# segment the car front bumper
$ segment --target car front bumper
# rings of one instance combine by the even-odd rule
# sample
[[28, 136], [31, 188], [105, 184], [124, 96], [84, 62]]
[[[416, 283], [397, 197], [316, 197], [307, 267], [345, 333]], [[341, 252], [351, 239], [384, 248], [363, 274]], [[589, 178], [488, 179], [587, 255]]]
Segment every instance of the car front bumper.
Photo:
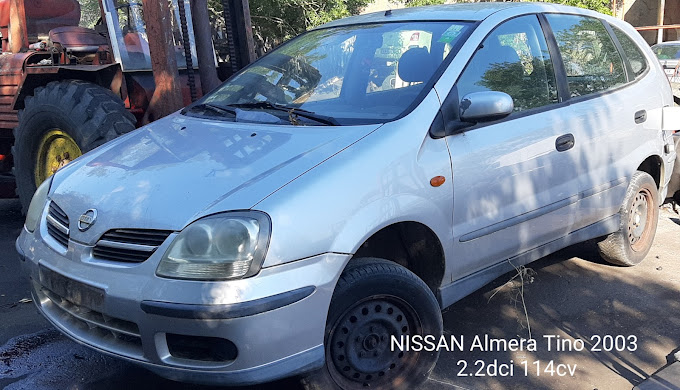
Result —
[[74, 340], [99, 351], [141, 365], [162, 376], [175, 380], [206, 384], [243, 385], [265, 382], [306, 372], [321, 367], [325, 361], [323, 345], [326, 316], [335, 284], [350, 255], [324, 254], [264, 269], [251, 278], [220, 282], [202, 282], [159, 278], [154, 274], [160, 257], [174, 237], [170, 237], [147, 261], [137, 264], [110, 263], [97, 260], [91, 256], [91, 248], [70, 240], [68, 249], [60, 251], [41, 227], [34, 233], [23, 230], [15, 245], [30, 279], [34, 301], [40, 311], [55, 327]]

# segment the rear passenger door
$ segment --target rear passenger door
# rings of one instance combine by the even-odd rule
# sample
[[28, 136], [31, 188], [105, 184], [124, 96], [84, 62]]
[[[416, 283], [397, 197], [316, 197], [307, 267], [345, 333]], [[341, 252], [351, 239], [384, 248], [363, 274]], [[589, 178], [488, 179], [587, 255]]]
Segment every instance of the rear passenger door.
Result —
[[573, 228], [577, 229], [599, 221], [619, 211], [629, 177], [639, 163], [634, 161], [633, 153], [642, 138], [639, 132], [645, 120], [636, 125], [636, 116], [645, 115], [654, 107], [660, 107], [653, 96], [640, 96], [640, 88], [627, 86], [637, 75], [643, 74], [647, 66], [644, 57], [636, 64], [627, 64], [609, 25], [599, 19], [579, 15], [557, 14], [545, 14], [561, 55], [567, 87], [570, 95], [566, 128], [575, 137], [576, 153], [572, 153], [571, 167], [579, 174], [579, 209]]
[[574, 197], [578, 192], [578, 175], [569, 166], [571, 149], [560, 152], [556, 149], [557, 138], [569, 132], [568, 123], [560, 105], [551, 54], [537, 15], [527, 15], [511, 19], [499, 25], [486, 37], [461, 74], [451, 93], [459, 103], [468, 92], [497, 91], [508, 93], [513, 99], [515, 111], [501, 121], [480, 123], [446, 138], [452, 158], [454, 198], [454, 252], [456, 256], [455, 278], [463, 277], [563, 236], [569, 232], [576, 203]]

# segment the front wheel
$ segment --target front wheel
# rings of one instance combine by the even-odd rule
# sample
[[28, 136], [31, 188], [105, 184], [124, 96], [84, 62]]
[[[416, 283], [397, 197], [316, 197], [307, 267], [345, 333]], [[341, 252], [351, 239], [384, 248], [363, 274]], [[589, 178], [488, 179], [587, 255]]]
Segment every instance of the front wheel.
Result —
[[658, 191], [654, 179], [646, 172], [637, 171], [632, 177], [619, 213], [621, 219], [619, 230], [611, 234], [598, 244], [600, 254], [603, 259], [612, 264], [624, 266], [633, 266], [639, 264], [645, 257], [651, 248], [657, 227], [659, 211]]
[[353, 260], [342, 274], [333, 294], [328, 315], [325, 336], [325, 367], [303, 379], [303, 383], [307, 389], [364, 389], [368, 387], [374, 389], [411, 389], [425, 381], [436, 363], [439, 354], [438, 350], [402, 351], [397, 344], [418, 334], [422, 337], [432, 335], [438, 341], [443, 329], [440, 307], [433, 294], [426, 284], [408, 269], [386, 260], [368, 258]]

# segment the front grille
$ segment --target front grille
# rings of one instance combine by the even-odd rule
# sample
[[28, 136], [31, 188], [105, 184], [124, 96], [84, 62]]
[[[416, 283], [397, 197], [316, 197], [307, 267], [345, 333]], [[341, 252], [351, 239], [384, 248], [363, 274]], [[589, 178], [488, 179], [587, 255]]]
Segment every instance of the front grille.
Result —
[[69, 219], [67, 215], [56, 203], [52, 201], [49, 206], [46, 220], [47, 224], [47, 230], [49, 235], [65, 247], [67, 247], [70, 233], [69, 226]]
[[108, 231], [102, 236], [93, 249], [93, 253], [94, 257], [105, 260], [124, 262], [130, 262], [139, 263], [147, 260], [156, 249], [165, 241], [172, 231], [142, 229], [118, 229]]
[[36, 284], [36, 289], [41, 307], [49, 317], [68, 329], [80, 339], [84, 340], [91, 344], [99, 346], [105, 346], [105, 349], [113, 351], [122, 355], [139, 359], [143, 359], [142, 342], [138, 325], [132, 322], [110, 316], [77, 304], [46, 288]]

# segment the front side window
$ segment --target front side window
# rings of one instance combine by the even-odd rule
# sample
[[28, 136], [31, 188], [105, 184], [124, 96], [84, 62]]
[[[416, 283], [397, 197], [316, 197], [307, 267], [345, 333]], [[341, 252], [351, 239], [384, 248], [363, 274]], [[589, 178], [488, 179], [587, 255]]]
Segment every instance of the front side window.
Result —
[[603, 23], [598, 19], [574, 15], [547, 14], [546, 17], [552, 27], [564, 64], [571, 96], [576, 97], [598, 92], [617, 87], [626, 83], [626, 76], [621, 57]]
[[470, 92], [493, 91], [505, 92], [513, 98], [515, 112], [544, 106], [558, 101], [555, 77], [545, 38], [536, 15], [513, 18], [499, 26], [488, 36], [472, 58], [457, 82], [458, 95], [461, 99]]
[[616, 27], [611, 26], [619, 42], [635, 76], [637, 78], [644, 73], [647, 68], [647, 63], [645, 57], [635, 42], [625, 33]]
[[223, 107], [253, 110], [266, 110], [275, 115], [284, 116], [285, 112], [270, 110], [273, 105], [333, 118], [340, 124], [369, 123], [384, 122], [398, 117], [417, 100], [426, 85], [452, 48], [471, 26], [465, 22], [397, 22], [390, 23], [346, 26], [310, 31], [287, 43], [243, 70], [199, 102]]

